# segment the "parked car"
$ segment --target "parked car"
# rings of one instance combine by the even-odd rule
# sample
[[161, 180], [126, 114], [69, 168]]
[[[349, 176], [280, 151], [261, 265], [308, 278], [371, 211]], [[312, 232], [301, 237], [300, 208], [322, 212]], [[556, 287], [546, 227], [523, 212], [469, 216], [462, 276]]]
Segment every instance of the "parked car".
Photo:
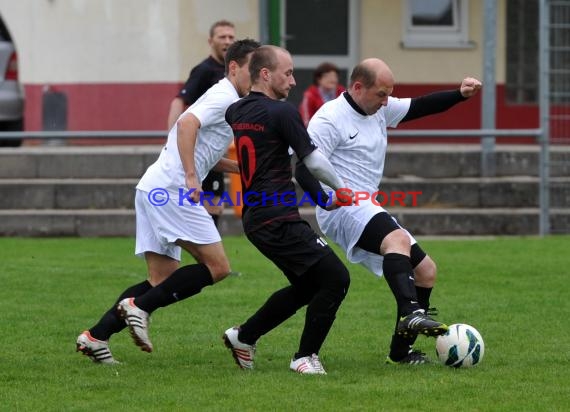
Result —
[[[18, 59], [16, 50], [10, 34], [3, 20], [0, 14], [0, 131], [23, 131], [24, 107], [24, 95], [23, 88], [18, 79]], [[0, 139], [0, 146], [21, 146], [21, 139]]]

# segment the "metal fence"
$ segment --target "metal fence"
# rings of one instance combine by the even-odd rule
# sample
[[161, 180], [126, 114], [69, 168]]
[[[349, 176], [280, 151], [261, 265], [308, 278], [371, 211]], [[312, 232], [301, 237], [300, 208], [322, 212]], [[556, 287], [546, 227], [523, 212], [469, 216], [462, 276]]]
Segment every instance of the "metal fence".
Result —
[[563, 157], [557, 159], [554, 154], [560, 144], [570, 144], [570, 0], [540, 0], [539, 19], [540, 35], [539, 58], [541, 99], [540, 103], [541, 121], [541, 127], [544, 131], [544, 137], [541, 144], [541, 205], [546, 211], [541, 219], [541, 233], [563, 233], [558, 226], [549, 227], [549, 218], [556, 210], [550, 206], [548, 194], [562, 192], [566, 189], [566, 184], [550, 177], [570, 168], [570, 159]]

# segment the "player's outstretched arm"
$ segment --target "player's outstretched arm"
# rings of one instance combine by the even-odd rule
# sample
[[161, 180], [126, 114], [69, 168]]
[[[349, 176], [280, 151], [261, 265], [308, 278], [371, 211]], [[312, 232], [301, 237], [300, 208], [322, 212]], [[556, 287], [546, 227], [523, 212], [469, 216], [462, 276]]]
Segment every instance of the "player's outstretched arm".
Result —
[[475, 95], [481, 89], [482, 85], [480, 81], [472, 77], [468, 77], [463, 80], [459, 89], [440, 91], [417, 97], [411, 99], [409, 110], [400, 122], [405, 122], [430, 115], [443, 112], [457, 104]]

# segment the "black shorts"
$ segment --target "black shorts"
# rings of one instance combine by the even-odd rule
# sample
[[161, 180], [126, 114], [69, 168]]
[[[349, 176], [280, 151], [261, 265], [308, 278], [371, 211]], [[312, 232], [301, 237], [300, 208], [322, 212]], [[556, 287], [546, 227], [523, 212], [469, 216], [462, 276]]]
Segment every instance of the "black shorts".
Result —
[[384, 238], [393, 231], [401, 228], [386, 211], [375, 215], [374, 215], [366, 225], [356, 245], [362, 249], [371, 253], [380, 254], [380, 246]]
[[289, 276], [300, 276], [304, 274], [313, 266], [324, 257], [333, 252], [324, 239], [321, 238], [311, 227], [306, 221], [279, 221], [270, 223], [250, 233], [246, 233], [247, 237], [256, 248], [276, 265], [289, 279]]
[[221, 196], [225, 189], [224, 178], [224, 174], [221, 172], [210, 171], [202, 183], [202, 191], [212, 193], [216, 196]]
[[[401, 228], [388, 213], [380, 213], [373, 216], [366, 226], [360, 238], [356, 244], [360, 248], [371, 253], [380, 254], [380, 246], [384, 238], [393, 231]], [[415, 268], [427, 255], [421, 248], [418, 243], [411, 246], [411, 259], [412, 267]]]

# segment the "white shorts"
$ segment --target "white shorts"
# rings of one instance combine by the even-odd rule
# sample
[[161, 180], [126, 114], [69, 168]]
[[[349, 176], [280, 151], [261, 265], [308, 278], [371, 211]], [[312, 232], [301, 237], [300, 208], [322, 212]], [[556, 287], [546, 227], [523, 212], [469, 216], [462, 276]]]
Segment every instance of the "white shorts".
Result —
[[149, 202], [148, 193], [137, 189], [135, 197], [136, 225], [136, 239], [135, 256], [144, 257], [144, 252], [152, 252], [168, 256], [179, 261], [181, 256], [181, 248], [174, 243], [178, 240], [183, 240], [198, 244], [210, 244], [221, 242], [221, 238], [212, 218], [203, 206], [192, 206], [187, 204], [180, 207], [175, 199], [171, 198], [165, 205], [157, 206]]
[[[383, 255], [372, 253], [355, 246], [362, 235], [365, 227], [376, 214], [384, 212], [390, 213], [382, 207], [371, 202], [362, 202], [357, 206], [349, 206], [341, 207], [333, 211], [329, 212], [317, 207], [316, 214], [318, 225], [324, 234], [340, 246], [346, 253], [347, 258], [350, 262], [361, 264], [378, 276], [382, 276]], [[417, 243], [411, 234], [399, 224], [395, 218], [390, 215], [399, 227], [406, 231], [410, 239], [410, 245]]]

